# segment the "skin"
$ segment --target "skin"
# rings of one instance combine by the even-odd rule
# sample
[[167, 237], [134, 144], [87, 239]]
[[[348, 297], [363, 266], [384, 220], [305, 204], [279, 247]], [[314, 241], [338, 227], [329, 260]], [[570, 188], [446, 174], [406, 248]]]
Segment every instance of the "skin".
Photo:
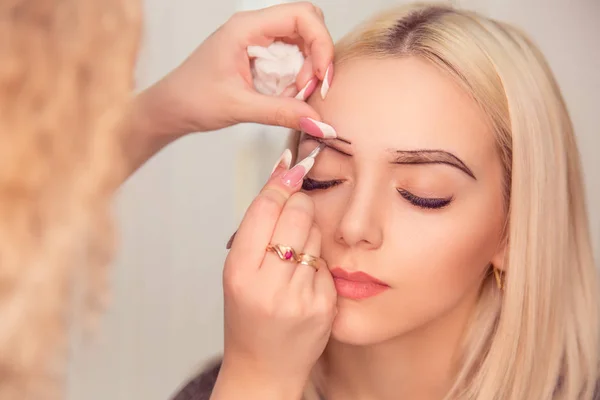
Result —
[[[135, 98], [125, 121], [123, 144], [130, 174], [162, 148], [185, 134], [218, 130], [242, 122], [284, 126], [294, 129], [306, 128], [306, 119], [321, 121], [319, 114], [304, 101], [315, 89], [317, 81], [333, 81], [333, 43], [325, 25], [322, 10], [309, 2], [298, 2], [269, 7], [265, 9], [237, 13], [205, 40], [184, 63]], [[313, 203], [309, 197], [299, 192], [303, 170], [288, 171], [288, 165], [279, 165], [267, 185], [249, 208], [227, 260], [224, 270], [225, 316], [226, 325], [223, 364], [211, 400], [245, 399], [276, 400], [300, 396], [310, 370], [327, 344], [335, 311], [336, 294], [331, 276], [325, 268], [318, 272], [309, 266], [301, 266], [280, 260], [272, 252], [265, 256], [265, 249], [272, 239], [319, 257], [320, 251], [320, 232], [313, 225]], [[263, 95], [254, 90], [247, 49], [249, 45], [267, 46], [275, 40], [284, 40], [298, 45], [306, 57], [295, 83], [280, 97]], [[318, 128], [308, 132], [319, 137], [325, 134]], [[300, 100], [294, 97], [299, 93], [305, 94]]]
[[[123, 144], [128, 163], [128, 174], [132, 173], [156, 153], [180, 137], [190, 133], [213, 131], [244, 122], [283, 126], [299, 130], [302, 118], [309, 118], [320, 121], [320, 116], [305, 101], [293, 98], [312, 79], [322, 81], [333, 58], [333, 43], [325, 25], [322, 10], [308, 2], [296, 2], [256, 10], [237, 13], [211, 35], [177, 68], [135, 98], [127, 115], [123, 132]], [[265, 96], [254, 90], [247, 47], [251, 45], [267, 46], [277, 39], [283, 39], [298, 45], [305, 55], [305, 61], [295, 83], [288, 88], [288, 97]]]
[[[94, 158], [112, 156], [111, 142], [97, 139], [97, 129], [108, 127], [133, 75], [127, 61], [133, 61], [133, 43], [116, 52], [128, 60], [108, 68], [81, 59], [80, 45], [93, 41], [101, 45], [119, 32], [123, 21], [138, 22], [133, 7], [117, 7], [118, 0], [101, 7], [102, 15], [91, 16], [91, 2], [47, 2], [40, 9], [41, 1], [11, 1], [9, 6], [0, 6], [1, 30], [26, 37], [16, 53], [11, 46], [0, 45], [0, 52], [10, 55], [8, 75], [2, 70], [0, 91], [11, 92], [27, 83], [21, 99], [3, 111], [0, 126], [7, 120], [9, 131], [22, 131], [39, 142], [21, 144], [9, 153], [8, 162], [17, 161], [29, 154], [45, 153], [36, 165], [77, 165], [86, 160], [76, 156], [57, 164], [58, 155], [72, 147], [54, 137], [57, 123], [63, 119], [61, 107], [45, 107], [51, 82], [66, 90], [61, 101], [93, 89], [99, 78], [114, 75], [116, 79], [106, 79], [106, 88], [72, 109], [83, 110], [66, 129], [65, 134], [80, 126], [89, 129], [82, 143], [99, 147], [82, 155], [94, 157], [91, 166], [101, 181], [92, 183], [83, 191], [68, 187], [64, 199], [81, 202], [71, 214], [60, 211], [57, 217], [47, 211], [55, 210], [58, 191], [64, 191], [63, 183], [76, 183], [71, 175], [59, 171], [58, 183], [40, 182], [38, 169], [25, 169], [19, 181], [9, 173], [20, 165], [7, 166], [9, 175], [3, 174], [1, 189], [8, 188], [13, 203], [32, 196], [35, 201], [24, 201], [17, 208], [20, 214], [8, 219], [18, 228], [15, 241], [19, 248], [40, 247], [42, 257], [47, 237], [59, 226], [63, 240], [90, 223], [87, 213], [99, 210], [104, 214], [106, 186], [114, 168], [121, 172], [119, 160], [113, 158], [105, 165]], [[298, 129], [309, 121], [320, 121], [320, 116], [304, 100], [309, 94], [307, 83], [332, 79], [333, 44], [320, 9], [307, 1], [237, 13], [211, 35], [176, 69], [132, 100], [117, 130], [127, 168], [122, 175], [124, 179], [168, 143], [188, 133], [212, 131], [244, 122], [278, 125]], [[226, 320], [235, 332], [226, 332], [226, 356], [245, 363], [221, 380], [212, 399], [280, 399], [282, 393], [302, 390], [302, 381], [291, 381], [288, 377], [305, 375], [326, 346], [335, 309], [335, 290], [326, 268], [317, 274], [312, 267], [303, 267], [296, 275], [294, 265], [269, 255], [271, 261], [263, 262], [266, 247], [274, 232], [285, 241], [318, 255], [320, 247], [320, 233], [312, 228], [311, 199], [297, 192], [299, 187], [287, 185], [274, 178], [278, 183], [264, 194], [246, 223], [236, 247], [238, 256], [229, 260], [226, 287], [237, 296], [227, 298]], [[40, 387], [48, 397], [62, 377], [64, 325], [61, 317], [70, 308], [64, 285], [70, 283], [72, 247], [60, 245], [54, 260], [64, 259], [66, 264], [49, 261], [44, 273], [61, 285], [53, 289], [47, 284], [37, 291], [32, 290], [31, 265], [23, 265], [23, 273], [17, 274], [13, 264], [30, 260], [9, 252], [0, 267], [3, 300], [7, 296], [9, 317], [0, 316], [3, 328], [0, 340], [0, 398], [33, 398]], [[277, 39], [298, 44], [306, 57], [301, 71], [285, 93], [289, 96], [303, 94], [300, 98], [267, 96], [254, 91], [248, 45], [267, 46]], [[103, 244], [107, 221], [101, 217], [102, 226], [83, 245], [89, 248], [96, 268], [106, 255]], [[22, 308], [50, 327], [50, 333], [21, 329], [32, 325], [14, 318]], [[44, 32], [56, 33], [56, 21], [64, 21], [65, 17], [78, 23], [91, 22], [90, 29], [63, 30], [40, 41]], [[242, 375], [258, 371], [271, 378], [274, 370], [285, 384], [280, 389], [253, 377], [244, 382]], [[103, 284], [92, 284], [89, 292], [80, 292], [95, 309]], [[239, 292], [240, 283], [246, 283], [255, 278], [260, 292]], [[31, 109], [32, 102], [44, 109], [25, 123], [23, 116]], [[41, 60], [42, 74], [26, 79], [37, 70], [22, 67]], [[30, 215], [35, 216], [34, 241], [27, 236]], [[47, 59], [42, 47], [56, 48], [56, 60]], [[88, 35], [82, 41], [70, 41], [69, 35], [80, 31]], [[297, 356], [292, 358], [277, 350], [295, 347]], [[124, 32], [125, 43], [130, 43], [137, 29]], [[51, 300], [50, 306], [34, 307], [44, 296]], [[291, 365], [291, 369], [273, 368], [283, 361]], [[90, 275], [91, 281], [104, 280], [100, 273]], [[269, 334], [259, 335], [256, 326], [267, 329]], [[293, 217], [302, 215], [302, 229]], [[271, 280], [268, 292], [262, 275]], [[74, 67], [83, 74], [68, 73]], [[313, 134], [323, 136], [323, 132], [314, 129]], [[93, 202], [86, 200], [97, 192]]]
[[[326, 122], [335, 127], [339, 136], [352, 144], [334, 138], [318, 158], [308, 177], [319, 181], [340, 180], [341, 184], [327, 189], [307, 191], [315, 205], [315, 222], [322, 234], [322, 256], [331, 268], [338, 266], [350, 271], [363, 271], [388, 284], [390, 288], [377, 296], [361, 300], [338, 297], [338, 313], [333, 324], [331, 340], [324, 355], [328, 381], [327, 399], [402, 398], [441, 399], [449, 388], [455, 352], [478, 298], [479, 289], [491, 263], [501, 269], [503, 259], [502, 230], [505, 219], [502, 191], [502, 170], [491, 129], [485, 116], [470, 97], [442, 70], [418, 57], [383, 60], [359, 59], [336, 66], [336, 78], [325, 101], [314, 95], [309, 102]], [[473, 172], [474, 178], [458, 168], [445, 164], [396, 165], [390, 163], [395, 150], [443, 150], [457, 157]], [[449, 205], [441, 209], [423, 209], [412, 204], [400, 195], [396, 189], [403, 189], [419, 197], [454, 198]], [[306, 156], [316, 145], [315, 140], [304, 135], [299, 146], [299, 158]]]

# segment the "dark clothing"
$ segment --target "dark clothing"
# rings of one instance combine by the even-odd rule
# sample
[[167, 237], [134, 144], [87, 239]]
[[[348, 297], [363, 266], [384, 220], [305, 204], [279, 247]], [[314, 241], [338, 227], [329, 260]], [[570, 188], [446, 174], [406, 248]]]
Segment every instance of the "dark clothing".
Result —
[[221, 360], [214, 362], [207, 367], [201, 374], [186, 384], [186, 385], [172, 400], [209, 400], [221, 366]]
[[[221, 366], [221, 360], [211, 363], [200, 375], [199, 375], [188, 383], [172, 400], [209, 400]], [[600, 400], [600, 380], [593, 398], [593, 400]]]

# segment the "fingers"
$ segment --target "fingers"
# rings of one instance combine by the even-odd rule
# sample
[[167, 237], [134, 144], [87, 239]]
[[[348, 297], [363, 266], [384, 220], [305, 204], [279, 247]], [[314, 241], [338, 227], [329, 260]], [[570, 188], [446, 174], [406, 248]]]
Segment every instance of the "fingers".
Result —
[[334, 314], [337, 300], [337, 294], [332, 276], [328, 268], [321, 268], [315, 273], [314, 282], [314, 293], [315, 301], [321, 306], [327, 308], [331, 308]]
[[295, 97], [299, 92], [299, 91], [296, 87], [296, 85], [290, 85], [282, 92], [280, 96], [283, 97]]
[[[308, 196], [302, 193], [294, 193], [286, 203], [276, 225], [271, 242], [276, 245], [279, 244], [291, 247], [298, 254], [302, 253], [312, 227], [314, 218], [314, 203]], [[294, 260], [286, 261], [281, 260], [275, 253], [269, 252], [265, 257], [262, 267], [262, 272], [268, 276], [270, 280], [274, 280], [283, 283], [289, 282], [297, 266]]]
[[319, 17], [320, 17], [323, 22], [325, 22], [325, 19], [324, 14], [321, 8], [315, 5], [314, 4], [315, 11]]
[[265, 186], [249, 207], [235, 235], [235, 241], [231, 246], [229, 257], [233, 261], [231, 264], [240, 266], [237, 268], [247, 268], [258, 269], [264, 258], [267, 245], [271, 242], [275, 227], [287, 200], [300, 189], [304, 177], [312, 167], [312, 158], [301, 162], [288, 171], [291, 154], [287, 149], [280, 159], [281, 161], [275, 169], [271, 177]]
[[296, 78], [297, 86], [304, 86], [305, 83], [309, 81], [309, 79], [315, 77], [312, 56], [308, 55], [310, 56], [305, 57], [304, 63], [301, 68]]
[[314, 91], [318, 83], [318, 78], [314, 76], [312, 59], [309, 55], [305, 60], [305, 61], [301, 69], [296, 78], [296, 85], [300, 93], [295, 98], [304, 101], [306, 101]]
[[313, 77], [307, 82], [297, 94], [295, 98], [302, 101], [306, 101], [312, 94], [316, 88], [318, 83], [317, 77]]
[[[305, 82], [310, 83], [310, 78], [313, 77], [314, 72], [314, 68], [311, 56], [306, 58], [304, 63], [297, 77], [296, 81], [297, 85], [307, 85], [303, 83]], [[334, 70], [333, 64], [330, 64], [327, 69], [324, 78], [322, 82], [320, 93], [322, 99], [325, 99], [332, 82]], [[300, 99], [305, 100], [311, 95], [307, 94]], [[312, 90], [310, 93], [312, 94]]]
[[[313, 293], [313, 283], [316, 271], [314, 267], [302, 264], [298, 264], [291, 280], [291, 291], [299, 293], [302, 296], [312, 297]], [[317, 226], [313, 224], [310, 231], [302, 252], [313, 257], [320, 257], [321, 245], [321, 241], [322, 239], [320, 231]], [[327, 268], [323, 264], [322, 268]]]
[[[313, 136], [321, 138], [334, 138], [338, 135], [333, 127], [321, 121], [319, 114], [309, 105], [305, 102], [301, 100], [293, 98], [278, 96], [268, 96], [251, 91], [247, 91], [240, 94], [236, 99], [238, 103], [236, 114], [237, 122], [251, 122], [268, 125], [276, 126], [280, 126], [302, 131]], [[316, 81], [313, 87], [306, 89], [314, 91], [316, 86]]]
[[245, 27], [246, 46], [251, 45], [268, 45], [276, 38], [294, 37], [298, 35], [303, 39], [305, 55], [313, 57], [313, 72], [320, 80], [324, 80], [327, 69], [333, 61], [334, 47], [332, 39], [325, 25], [322, 11], [309, 2], [299, 2], [297, 3], [284, 4], [242, 14], [239, 18], [245, 18], [245, 24], [239, 24]]
[[[238, 123], [250, 122], [301, 130], [316, 137], [329, 138], [336, 137], [336, 132], [332, 127], [322, 122], [318, 113], [305, 102], [318, 86], [318, 81], [322, 81], [320, 93], [324, 99], [333, 77], [333, 63], [334, 48], [332, 39], [324, 23], [323, 13], [319, 8], [308, 2], [301, 2], [273, 6], [260, 10], [238, 13], [224, 26], [228, 40], [235, 40], [235, 46], [244, 49], [244, 57], [247, 57], [247, 46], [267, 46], [277, 40], [297, 44], [306, 56], [305, 61], [296, 79], [296, 85], [287, 89], [283, 95], [275, 97], [262, 95], [254, 90], [248, 90], [231, 97], [234, 121]], [[251, 78], [245, 75], [245, 81], [251, 84]]]
[[227, 246], [232, 248], [228, 257], [236, 261], [231, 264], [258, 269], [264, 257], [266, 247], [269, 243], [279, 216], [288, 198], [300, 189], [301, 185], [289, 185], [283, 181], [283, 177], [290, 174], [289, 168], [291, 160], [291, 152], [287, 148], [280, 158], [268, 182], [248, 208], [235, 235], [235, 241], [231, 238]]
[[[267, 96], [253, 91], [249, 91], [242, 94], [235, 100], [239, 102], [236, 113], [240, 122], [254, 122], [267, 125], [280, 126], [302, 131], [301, 118], [310, 118], [317, 121], [321, 121], [320, 115], [309, 105], [304, 101], [293, 98], [278, 96]], [[319, 131], [311, 132], [307, 132], [319, 137]], [[335, 132], [332, 127], [330, 129]]]

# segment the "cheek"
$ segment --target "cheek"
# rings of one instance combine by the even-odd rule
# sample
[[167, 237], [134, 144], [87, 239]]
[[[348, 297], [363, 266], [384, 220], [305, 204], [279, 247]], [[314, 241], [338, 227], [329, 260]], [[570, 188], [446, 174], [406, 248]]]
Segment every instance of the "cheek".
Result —
[[[368, 316], [380, 331], [370, 332], [376, 336], [384, 334], [393, 336], [437, 321], [448, 330], [452, 330], [451, 326], [460, 326], [466, 322], [477, 300], [481, 283], [490, 262], [497, 250], [501, 237], [503, 215], [501, 202], [492, 198], [486, 199], [482, 197], [472, 199], [440, 213], [425, 213], [418, 211], [407, 211], [403, 206], [393, 213], [393, 223], [386, 229], [387, 233], [385, 244], [377, 261], [385, 266], [390, 282], [394, 282], [394, 289], [387, 298], [380, 298], [378, 317]], [[396, 322], [387, 322], [392, 314], [397, 316]]]
[[[450, 209], [438, 211], [422, 211], [407, 203], [398, 196], [379, 204], [363, 205], [367, 207], [386, 208], [385, 212], [380, 213], [381, 220], [372, 222], [384, 231], [384, 241], [379, 249], [372, 250], [366, 255], [373, 263], [371, 272], [375, 272], [387, 281], [394, 282], [405, 289], [413, 288], [421, 293], [439, 293], [434, 297], [439, 298], [440, 291], [461, 292], [468, 286], [480, 280], [482, 275], [498, 247], [500, 241], [503, 219], [502, 204], [493, 196], [473, 196], [467, 201], [452, 205]], [[335, 254], [336, 258], [344, 251], [343, 244], [335, 243], [336, 231], [344, 215], [351, 192], [339, 189], [309, 192], [315, 203], [315, 221], [323, 234], [323, 256]]]
[[473, 291], [478, 291], [480, 283], [492, 258], [497, 251], [501, 238], [503, 216], [501, 203], [492, 198], [487, 199], [483, 197], [470, 199], [438, 214], [397, 211], [394, 216], [394, 224], [388, 230], [388, 239], [384, 259], [395, 260], [394, 278], [403, 290], [404, 296], [420, 303], [424, 306], [437, 304], [438, 307], [448, 308]]
[[489, 263], [498, 248], [504, 219], [501, 194], [493, 191], [469, 194], [462, 202], [458, 200], [445, 210], [435, 211], [421, 211], [398, 197], [377, 196], [381, 203], [360, 206], [384, 209], [371, 223], [378, 224], [384, 233], [384, 239], [380, 248], [367, 250], [350, 249], [343, 243], [335, 240], [336, 231], [347, 209], [351, 193], [344, 190], [332, 190], [310, 194], [315, 202], [315, 220], [323, 235], [322, 256], [330, 262], [345, 258], [348, 251], [362, 260], [367, 270], [391, 285], [393, 289], [362, 303], [347, 302], [342, 299], [338, 301], [339, 310], [333, 333], [337, 340], [363, 344], [385, 340], [412, 330], [448, 315], [457, 317], [442, 319], [448, 324], [460, 324], [466, 319], [472, 306], [476, 301], [481, 281]]

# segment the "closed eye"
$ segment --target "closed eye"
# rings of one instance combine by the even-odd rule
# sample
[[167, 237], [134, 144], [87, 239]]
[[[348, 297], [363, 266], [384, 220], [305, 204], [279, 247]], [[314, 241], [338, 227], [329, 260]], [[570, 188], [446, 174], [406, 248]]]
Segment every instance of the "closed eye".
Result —
[[306, 177], [303, 182], [302, 189], [306, 191], [321, 190], [327, 189], [337, 185], [343, 182], [342, 180], [336, 180], [320, 181], [316, 180]]
[[[443, 198], [426, 198], [417, 196], [403, 189], [397, 189], [398, 193], [406, 200], [414, 206], [425, 209], [440, 209], [448, 206], [453, 201], [453, 197]], [[327, 190], [344, 182], [341, 180], [334, 180], [320, 181], [306, 177], [303, 182], [302, 188], [304, 191]]]
[[449, 205], [453, 201], [453, 197], [445, 198], [426, 198], [417, 196], [403, 189], [397, 189], [400, 195], [410, 203], [415, 206], [426, 209], [440, 209], [445, 207]]

